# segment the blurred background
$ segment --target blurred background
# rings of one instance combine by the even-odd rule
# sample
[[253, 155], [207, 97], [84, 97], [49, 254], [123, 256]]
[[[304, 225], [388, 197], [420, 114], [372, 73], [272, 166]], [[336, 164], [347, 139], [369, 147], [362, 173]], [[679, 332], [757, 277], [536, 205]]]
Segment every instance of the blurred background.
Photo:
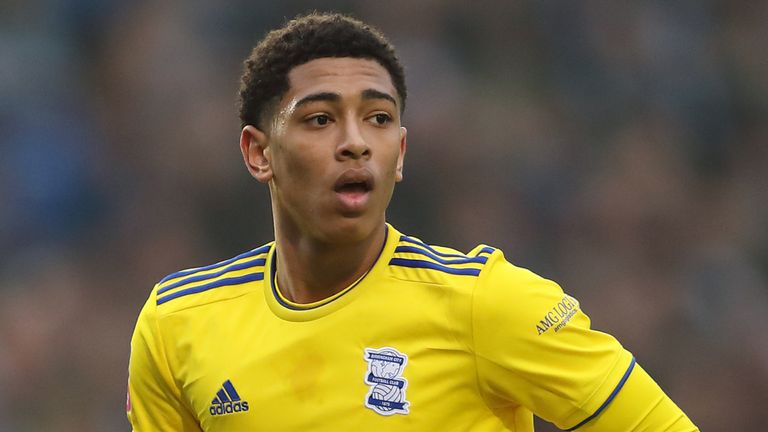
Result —
[[[502, 248], [511, 261], [559, 282], [569, 294], [579, 298], [595, 327], [614, 333], [698, 425], [705, 431], [761, 430], [768, 421], [768, 144], [768, 24], [768, 2], [693, 0], [675, 2], [437, 1], [235, 1], [4, 0], [0, 5], [0, 431], [128, 431], [124, 413], [129, 343], [135, 319], [153, 284], [169, 272], [225, 259], [273, 239], [268, 192], [245, 171], [238, 148], [239, 131], [235, 103], [242, 61], [264, 32], [301, 12], [317, 9], [350, 12], [382, 29], [396, 45], [406, 69], [410, 97], [404, 123], [410, 130], [404, 182], [398, 185], [388, 218], [397, 228], [428, 241], [467, 250], [482, 242]], [[536, 431], [556, 431], [542, 422]]]

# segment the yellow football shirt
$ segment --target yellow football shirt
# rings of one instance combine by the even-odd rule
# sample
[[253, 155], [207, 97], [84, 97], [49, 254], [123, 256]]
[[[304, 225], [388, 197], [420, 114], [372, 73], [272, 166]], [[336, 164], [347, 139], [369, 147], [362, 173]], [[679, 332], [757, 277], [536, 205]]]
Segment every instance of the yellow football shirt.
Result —
[[500, 251], [482, 244], [466, 255], [446, 247], [430, 246], [387, 225], [387, 240], [374, 266], [359, 281], [330, 298], [311, 304], [294, 304], [281, 295], [274, 276], [279, 254], [274, 242], [218, 264], [177, 272], [158, 282], [140, 314], [131, 345], [128, 417], [135, 431], [533, 431], [532, 412], [566, 430], [589, 422], [617, 395], [635, 367], [634, 357], [609, 335], [590, 329], [590, 322], [575, 299], [563, 293], [556, 284], [507, 262]]

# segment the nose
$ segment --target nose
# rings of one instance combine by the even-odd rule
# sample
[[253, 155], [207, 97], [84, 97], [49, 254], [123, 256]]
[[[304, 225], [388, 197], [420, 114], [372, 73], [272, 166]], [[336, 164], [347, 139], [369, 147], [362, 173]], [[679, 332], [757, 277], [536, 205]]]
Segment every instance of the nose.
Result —
[[347, 122], [343, 130], [343, 135], [339, 144], [336, 150], [336, 158], [341, 161], [347, 159], [357, 160], [358, 159], [369, 158], [371, 154], [371, 150], [361, 132], [360, 126], [354, 121]]

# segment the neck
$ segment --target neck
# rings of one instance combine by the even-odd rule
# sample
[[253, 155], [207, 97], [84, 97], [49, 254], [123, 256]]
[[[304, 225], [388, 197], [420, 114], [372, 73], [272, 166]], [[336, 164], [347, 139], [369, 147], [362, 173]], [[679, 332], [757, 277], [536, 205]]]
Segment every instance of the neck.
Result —
[[352, 241], [336, 242], [314, 238], [295, 230], [287, 229], [276, 222], [275, 227], [275, 238], [278, 256], [278, 262], [276, 272], [281, 294], [294, 303], [304, 304], [319, 301], [332, 296], [348, 287], [364, 275], [374, 264], [380, 253], [386, 238], [385, 230], [383, 224], [366, 236]]

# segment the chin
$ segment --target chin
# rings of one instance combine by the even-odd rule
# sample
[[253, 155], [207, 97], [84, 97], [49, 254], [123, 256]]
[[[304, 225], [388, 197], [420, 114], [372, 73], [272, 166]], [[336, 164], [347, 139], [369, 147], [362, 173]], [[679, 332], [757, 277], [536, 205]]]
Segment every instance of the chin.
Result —
[[375, 234], [376, 230], [383, 229], [384, 222], [383, 218], [374, 218], [363, 215], [357, 216], [340, 216], [334, 222], [324, 226], [324, 236], [326, 241], [330, 243], [353, 243], [362, 241], [370, 237]]

